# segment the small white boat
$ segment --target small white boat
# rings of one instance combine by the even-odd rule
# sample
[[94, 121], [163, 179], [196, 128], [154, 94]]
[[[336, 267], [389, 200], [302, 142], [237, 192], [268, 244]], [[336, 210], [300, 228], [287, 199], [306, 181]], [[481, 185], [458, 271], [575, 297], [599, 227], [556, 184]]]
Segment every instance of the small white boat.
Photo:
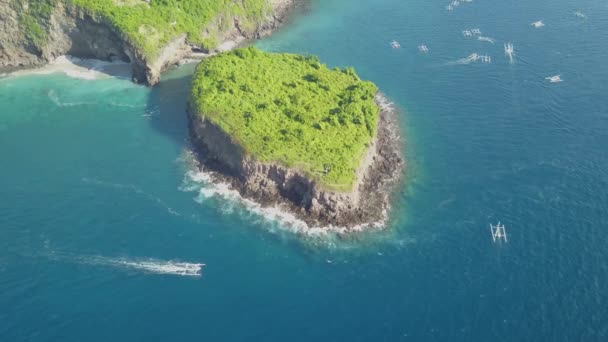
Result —
[[574, 12], [575, 16], [577, 16], [579, 18], [585, 19], [586, 17], [586, 15], [579, 11], [575, 11], [577, 12]]
[[428, 53], [429, 50], [427, 46], [425, 45], [419, 45], [418, 48], [419, 51], [423, 53]]
[[508, 242], [505, 226], [499, 222], [497, 223], [499, 224], [495, 225], [490, 224], [491, 232], [493, 240], [493, 242], [501, 241]]
[[395, 49], [397, 49], [401, 47], [400, 43], [395, 40], [394, 39], [391, 43], [391, 47]]
[[561, 79], [561, 75], [554, 75], [556, 76], [551, 76], [544, 78], [547, 80], [551, 83], [558, 83], [564, 81]]
[[542, 20], [538, 20], [540, 21], [532, 22], [534, 23], [530, 24], [536, 28], [540, 28], [544, 26], [545, 26], [545, 25]]

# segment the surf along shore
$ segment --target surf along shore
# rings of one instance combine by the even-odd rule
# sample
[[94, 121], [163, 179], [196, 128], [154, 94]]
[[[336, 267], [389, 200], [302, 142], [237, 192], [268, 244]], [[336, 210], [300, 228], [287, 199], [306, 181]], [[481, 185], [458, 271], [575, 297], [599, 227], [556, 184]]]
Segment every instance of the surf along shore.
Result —
[[311, 228], [320, 228], [327, 231], [347, 232], [382, 227], [387, 219], [391, 195], [401, 179], [404, 163], [401, 154], [401, 143], [396, 110], [371, 82], [361, 81], [352, 68], [330, 70], [313, 56], [266, 53], [253, 48], [235, 50], [201, 62], [195, 74], [188, 109], [192, 143], [201, 169], [210, 172], [212, 181], [226, 183], [244, 198], [266, 207], [274, 207], [292, 214]]

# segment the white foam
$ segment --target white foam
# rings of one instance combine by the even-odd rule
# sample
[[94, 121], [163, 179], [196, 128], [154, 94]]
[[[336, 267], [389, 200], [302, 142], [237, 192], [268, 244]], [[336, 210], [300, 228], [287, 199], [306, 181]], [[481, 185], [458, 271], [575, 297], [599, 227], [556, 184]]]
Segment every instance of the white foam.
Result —
[[577, 16], [579, 18], [586, 19], [586, 15], [583, 13], [579, 11], [575, 11], [577, 12], [574, 12], [575, 16]]
[[547, 80], [551, 83], [558, 83], [564, 81], [561, 79], [561, 75], [554, 75], [556, 76], [551, 76], [544, 78]]
[[146, 104], [140, 104], [136, 105], [130, 104], [120, 103], [112, 101], [108, 102], [108, 106], [109, 105], [117, 107], [134, 108], [142, 108], [146, 107]]
[[69, 77], [87, 80], [93, 80], [110, 77], [115, 77], [131, 79], [131, 69], [130, 64], [120, 61], [110, 62], [92, 59], [82, 59], [65, 55], [58, 57], [43, 67], [35, 69], [20, 70], [9, 74], [11, 76], [36, 75], [45, 75], [55, 73], [62, 73]]
[[[256, 223], [265, 223], [264, 225], [270, 232], [276, 232], [276, 229], [315, 238], [322, 238], [331, 236], [335, 234], [342, 234], [372, 229], [380, 229], [384, 227], [387, 217], [387, 210], [383, 211], [383, 221], [348, 228], [330, 225], [325, 227], [311, 226], [280, 206], [269, 206], [265, 207], [256, 202], [241, 196], [239, 192], [231, 187], [228, 183], [217, 181], [212, 172], [192, 169], [186, 173], [180, 190], [188, 192], [197, 192], [196, 202], [203, 203], [211, 199], [220, 199], [220, 209], [225, 213], [231, 213], [236, 210]], [[190, 153], [186, 158], [194, 158]]]
[[47, 94], [48, 97], [56, 106], [61, 107], [69, 107], [85, 105], [92, 105], [97, 103], [95, 102], [89, 102], [83, 101], [71, 102], [61, 101], [57, 94], [55, 90], [49, 90]]

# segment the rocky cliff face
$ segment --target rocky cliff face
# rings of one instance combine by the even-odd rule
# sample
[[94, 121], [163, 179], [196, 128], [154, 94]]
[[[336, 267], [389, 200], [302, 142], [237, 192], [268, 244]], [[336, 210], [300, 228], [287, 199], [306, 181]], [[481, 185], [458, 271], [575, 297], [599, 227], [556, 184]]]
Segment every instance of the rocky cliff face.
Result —
[[130, 61], [130, 57], [133, 53], [133, 49], [115, 32], [106, 24], [98, 19], [91, 17], [77, 8], [69, 7], [59, 3], [46, 23], [48, 32], [47, 37], [47, 43], [42, 46], [37, 46], [26, 36], [19, 22], [19, 8], [11, 6], [7, 3], [0, 3], [0, 69], [8, 70], [42, 65], [61, 55], [69, 54], [79, 57], [106, 60], [120, 59], [126, 61]]
[[292, 212], [311, 226], [328, 227], [343, 227], [349, 230], [384, 221], [389, 204], [389, 196], [400, 178], [403, 165], [400, 150], [401, 145], [394, 108], [387, 104], [383, 96], [378, 95], [376, 101], [381, 106], [377, 134], [359, 168], [356, 183], [351, 192], [340, 192], [323, 189], [314, 181], [298, 170], [275, 164], [258, 162], [248, 155], [219, 128], [211, 122], [196, 114], [193, 109], [189, 109], [191, 138], [200, 161], [205, 167], [214, 171], [218, 180], [228, 182], [245, 197], [265, 205], [278, 205]]
[[[149, 58], [132, 46], [127, 39], [101, 18], [91, 16], [81, 9], [58, 2], [49, 18], [45, 20], [43, 29], [47, 31], [44, 44], [36, 44], [25, 34], [20, 22], [20, 13], [23, 9], [21, 4], [12, 0], [0, 0], [0, 72], [5, 72], [44, 65], [59, 56], [67, 54], [82, 58], [94, 58], [108, 61], [118, 59], [132, 63], [134, 82], [152, 85], [157, 83], [163, 70], [196, 52], [202, 52], [202, 56], [216, 51], [201, 51], [195, 46], [188, 44], [185, 34], [168, 43], [155, 58]], [[253, 29], [245, 30], [240, 27], [238, 18], [234, 18], [230, 24], [223, 23], [221, 32], [218, 28], [207, 28], [208, 31], [218, 35], [218, 42], [258, 38], [268, 34], [283, 23], [289, 10], [293, 8], [299, 0], [270, 0], [273, 10], [266, 20]]]

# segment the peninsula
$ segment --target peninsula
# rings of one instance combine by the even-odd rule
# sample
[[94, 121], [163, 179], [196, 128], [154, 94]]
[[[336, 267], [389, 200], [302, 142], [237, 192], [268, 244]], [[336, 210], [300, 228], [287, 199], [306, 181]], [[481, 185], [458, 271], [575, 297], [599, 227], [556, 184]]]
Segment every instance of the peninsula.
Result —
[[202, 165], [212, 170], [219, 179], [228, 182], [244, 196], [264, 205], [277, 205], [290, 211], [310, 225], [342, 227], [349, 229], [385, 221], [390, 192], [400, 176], [403, 164], [399, 150], [400, 144], [394, 109], [389, 106], [374, 84], [360, 79], [352, 68], [330, 70], [317, 57], [263, 52], [253, 47], [228, 52], [206, 59], [198, 66], [193, 78], [189, 104], [189, 114], [192, 140]]
[[284, 21], [289, 10], [295, 6], [299, 0], [241, 0], [237, 1], [215, 0], [0, 0], [0, 72], [44, 65], [59, 56], [67, 54], [82, 58], [91, 58], [103, 60], [122, 60], [132, 64], [134, 81], [151, 85], [157, 84], [163, 70], [185, 58], [192, 57], [201, 58], [217, 52], [233, 48], [240, 40], [258, 38], [269, 33]]

